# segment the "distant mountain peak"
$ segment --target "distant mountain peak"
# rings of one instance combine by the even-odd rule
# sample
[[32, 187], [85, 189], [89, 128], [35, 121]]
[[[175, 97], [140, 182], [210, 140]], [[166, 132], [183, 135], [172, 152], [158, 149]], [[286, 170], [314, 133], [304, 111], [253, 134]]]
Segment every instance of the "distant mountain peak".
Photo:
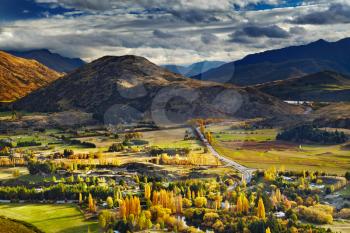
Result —
[[346, 74], [350, 74], [350, 38], [346, 38], [335, 42], [331, 42], [321, 39], [305, 45], [292, 46], [279, 49], [270, 50], [254, 54], [247, 55], [243, 59], [228, 63], [220, 67], [209, 70], [193, 78], [204, 80], [203, 77], [207, 80], [217, 81], [224, 80], [239, 85], [251, 85], [260, 84], [277, 80], [283, 80], [295, 77], [301, 77], [310, 74], [327, 70], [335, 71]]
[[122, 61], [133, 62], [137, 62], [135, 61], [143, 62], [147, 62], [152, 63], [149, 60], [143, 57], [134, 55], [127, 55], [117, 56], [107, 55], [93, 61], [92, 63], [95, 63], [101, 61], [124, 62]]
[[79, 58], [71, 58], [65, 57], [57, 53], [52, 53], [49, 49], [43, 48], [41, 49], [28, 50], [16, 51], [5, 51], [8, 53], [12, 54], [12, 55], [24, 58], [37, 60], [39, 62], [50, 68], [59, 72], [70, 72], [75, 69], [80, 67], [85, 64], [85, 62]]
[[314, 42], [311, 43], [317, 43], [315, 44], [322, 43], [330, 43], [330, 42], [324, 39], [320, 39]]
[[204, 60], [206, 61], [197, 62], [192, 64], [188, 66], [173, 65], [169, 64], [170, 65], [164, 65], [163, 67], [175, 73], [177, 73], [183, 75], [187, 77], [191, 77], [207, 71], [211, 69], [216, 68], [220, 66], [225, 64], [225, 62], [221, 61], [212, 61]]

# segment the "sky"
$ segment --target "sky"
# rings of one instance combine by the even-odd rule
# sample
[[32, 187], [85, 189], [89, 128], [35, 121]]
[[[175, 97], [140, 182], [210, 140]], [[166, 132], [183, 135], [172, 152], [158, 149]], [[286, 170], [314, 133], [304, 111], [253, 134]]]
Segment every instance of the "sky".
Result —
[[127, 54], [131, 54], [145, 57], [157, 64], [189, 64], [205, 60], [230, 61], [239, 59], [248, 54], [294, 45], [304, 44], [321, 39], [334, 41], [350, 36], [350, 0], [190, 0], [28, 0], [0, 0], [0, 50], [25, 50], [45, 48], [68, 57], [79, 57], [89, 62], [105, 55], [112, 55], [119, 56]]

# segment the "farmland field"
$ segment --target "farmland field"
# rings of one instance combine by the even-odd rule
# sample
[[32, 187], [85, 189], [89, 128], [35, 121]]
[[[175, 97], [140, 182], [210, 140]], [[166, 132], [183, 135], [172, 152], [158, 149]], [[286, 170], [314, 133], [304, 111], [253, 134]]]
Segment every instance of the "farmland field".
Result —
[[27, 222], [32, 224], [37, 227], [41, 230], [48, 233], [80, 233], [87, 232], [89, 225], [92, 232], [97, 231], [97, 223], [92, 221], [85, 221], [83, 216], [79, 210], [73, 205], [61, 205], [39, 204], [0, 204], [0, 209], [1, 215], [11, 218]]
[[337, 220], [339, 221], [334, 221], [332, 225], [324, 225], [321, 227], [327, 228], [325, 229], [329, 228], [335, 232], [348, 233], [350, 233], [350, 221], [348, 220]]
[[343, 150], [341, 145], [316, 145], [312, 144], [304, 145], [275, 141], [277, 130], [273, 129], [253, 130], [232, 130], [229, 125], [216, 126], [209, 127], [209, 130], [213, 132], [215, 140], [214, 145], [217, 151], [225, 156], [249, 167], [263, 169], [273, 166], [278, 167], [283, 165], [288, 170], [303, 170], [324, 171], [330, 173], [334, 173], [342, 175], [350, 169], [350, 154], [348, 150]]
[[0, 170], [0, 181], [3, 180], [9, 179], [12, 178], [16, 178], [13, 176], [13, 172], [18, 169], [20, 177], [21, 176], [29, 175], [28, 170], [26, 167], [13, 167], [9, 168], [5, 167], [1, 167]]

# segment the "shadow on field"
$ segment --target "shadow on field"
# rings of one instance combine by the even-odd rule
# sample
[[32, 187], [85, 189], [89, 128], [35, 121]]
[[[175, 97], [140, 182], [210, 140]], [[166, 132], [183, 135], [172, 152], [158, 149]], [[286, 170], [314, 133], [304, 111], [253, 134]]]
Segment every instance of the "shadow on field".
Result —
[[[66, 229], [56, 232], [58, 233], [83, 233], [88, 232], [88, 226], [77, 226], [73, 227], [67, 228]], [[90, 232], [95, 233], [101, 232], [98, 227], [97, 222], [96, 224], [92, 223], [88, 225], [90, 226]]]

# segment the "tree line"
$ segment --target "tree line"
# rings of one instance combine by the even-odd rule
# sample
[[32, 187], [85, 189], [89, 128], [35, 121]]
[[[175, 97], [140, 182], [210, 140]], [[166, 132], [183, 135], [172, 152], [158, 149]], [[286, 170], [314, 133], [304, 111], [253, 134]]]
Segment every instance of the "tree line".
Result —
[[348, 136], [343, 132], [335, 131], [328, 131], [320, 129], [312, 125], [302, 125], [296, 127], [285, 130], [277, 135], [276, 139], [279, 140], [298, 142], [312, 142], [326, 144], [338, 144], [346, 142], [348, 140]]

